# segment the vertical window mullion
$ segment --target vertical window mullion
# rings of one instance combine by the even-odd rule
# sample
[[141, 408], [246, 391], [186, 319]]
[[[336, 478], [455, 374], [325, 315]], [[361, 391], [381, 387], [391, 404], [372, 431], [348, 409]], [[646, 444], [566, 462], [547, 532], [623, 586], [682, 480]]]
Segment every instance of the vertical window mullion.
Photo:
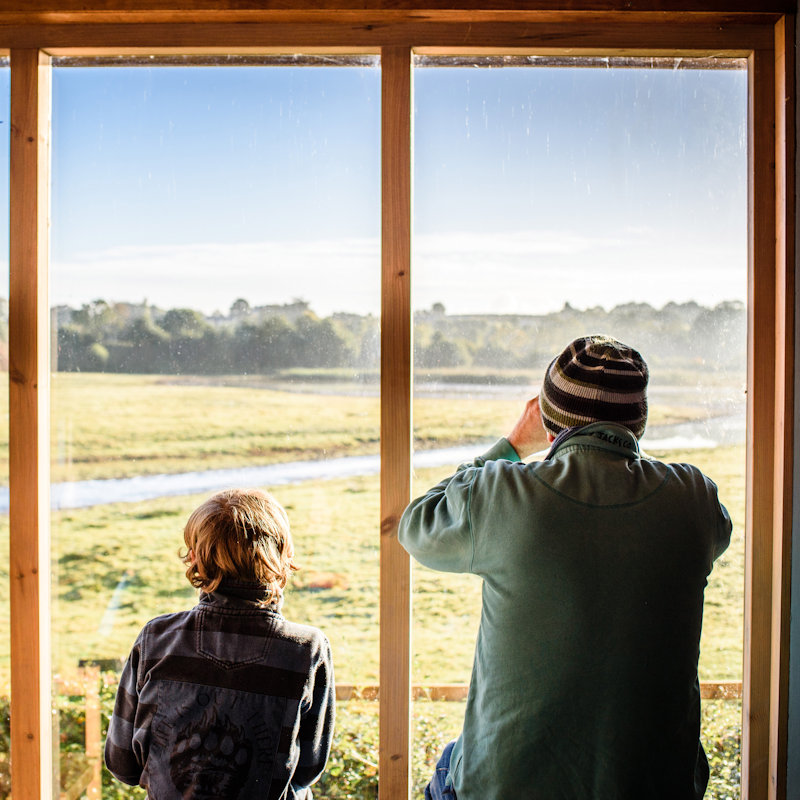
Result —
[[794, 239], [795, 189], [794, 170], [790, 169], [795, 153], [794, 87], [795, 61], [795, 19], [783, 16], [775, 26], [775, 78], [776, 240], [776, 344], [775, 415], [782, 423], [776, 427], [774, 552], [771, 684], [770, 761], [770, 798], [790, 798], [787, 787], [789, 692], [789, 643], [791, 620], [792, 461], [794, 436], [793, 424], [794, 390], [793, 381], [795, 354], [793, 346], [795, 331], [793, 314], [795, 289], [794, 275], [795, 255]]
[[400, 800], [409, 796], [410, 755], [410, 560], [397, 541], [397, 523], [410, 498], [411, 442], [411, 328], [410, 293], [411, 169], [411, 52], [409, 47], [385, 47], [381, 55], [382, 87], [382, 248], [381, 377], [381, 524], [380, 563], [380, 740], [379, 783], [381, 800]]
[[11, 676], [11, 753], [13, 793], [16, 800], [37, 800], [52, 797], [52, 774], [50, 710], [49, 493], [49, 395], [47, 266], [50, 96], [50, 60], [36, 49], [12, 50], [11, 63], [9, 379], [9, 398]]
[[765, 800], [769, 790], [769, 731], [773, 548], [773, 496], [776, 479], [774, 458], [776, 433], [775, 396], [776, 319], [775, 314], [775, 223], [774, 52], [758, 50], [750, 58], [749, 150], [750, 260], [748, 279], [748, 420], [746, 514], [742, 766], [742, 800]]

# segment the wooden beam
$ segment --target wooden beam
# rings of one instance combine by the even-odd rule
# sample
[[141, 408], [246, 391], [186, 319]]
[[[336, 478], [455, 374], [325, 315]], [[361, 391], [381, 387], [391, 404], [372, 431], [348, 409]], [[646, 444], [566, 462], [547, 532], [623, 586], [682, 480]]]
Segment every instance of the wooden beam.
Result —
[[380, 557], [380, 731], [379, 788], [381, 800], [398, 800], [409, 796], [410, 756], [410, 666], [411, 567], [409, 557], [397, 541], [397, 526], [401, 515], [410, 498], [411, 455], [411, 311], [410, 288], [411, 189], [411, 51], [407, 47], [383, 49], [381, 56], [382, 82], [382, 258], [381, 373], [381, 502]]
[[179, 19], [192, 22], [224, 20], [233, 21], [278, 18], [294, 15], [369, 14], [376, 17], [410, 14], [424, 14], [430, 18], [475, 15], [499, 16], [532, 13], [590, 16], [613, 13], [635, 16], [642, 13], [693, 16], [728, 14], [757, 16], [774, 22], [777, 17], [794, 9], [793, 0], [639, 0], [633, 9], [630, 0], [529, 0], [494, 2], [467, 0], [456, 2], [419, 3], [414, 0], [321, 0], [312, 6], [302, 0], [283, 0], [266, 4], [261, 0], [239, 0], [235, 4], [218, 0], [100, 0], [8, 0], [0, 10], [0, 17], [37, 23], [100, 22], [115, 21], [121, 17], [136, 23], [143, 21], [170, 22]]
[[10, 491], [11, 720], [11, 761], [14, 800], [38, 800], [51, 797], [52, 780], [50, 692], [49, 445], [48, 391], [49, 387], [48, 338], [49, 313], [47, 291], [49, 118], [50, 98], [48, 61], [35, 50], [13, 51], [11, 60], [10, 113], [10, 314], [9, 323]]
[[377, 21], [363, 15], [327, 22], [303, 20], [294, 22], [186, 23], [161, 24], [149, 22], [60, 25], [0, 25], [0, 47], [41, 47], [57, 55], [67, 51], [86, 56], [98, 48], [106, 52], [110, 48], [121, 51], [138, 48], [173, 51], [204, 52], [208, 49], [221, 49], [236, 53], [244, 48], [282, 48], [295, 49], [318, 48], [445, 47], [467, 50], [477, 47], [526, 49], [530, 52], [559, 49], [566, 54], [579, 53], [644, 55], [656, 53], [688, 55], [694, 52], [739, 55], [756, 48], [771, 49], [773, 45], [772, 24], [743, 23], [733, 19], [702, 26], [696, 18], [681, 22], [669, 17], [654, 19], [651, 15], [636, 19], [624, 16], [569, 20], [550, 20], [540, 17], [525, 20], [479, 21], [461, 22], [418, 20]]
[[229, 8], [206, 11], [195, 9], [175, 11], [146, 11], [142, 10], [40, 14], [0, 11], [0, 25], [54, 27], [120, 25], [221, 25], [284, 24], [352, 25], [368, 24], [376, 28], [400, 24], [471, 23], [483, 24], [494, 22], [517, 23], [533, 22], [565, 24], [650, 23], [700, 24], [705, 26], [756, 25], [772, 26], [783, 15], [779, 12], [752, 11], [738, 12], [720, 8], [716, 11], [580, 10], [558, 10], [517, 8], [498, 10], [484, 8], [464, 9], [431, 9], [423, 8], [390, 9], [298, 7], [292, 10], [283, 9], [233, 10]]
[[772, 591], [773, 514], [775, 450], [775, 346], [776, 320], [775, 223], [774, 52], [770, 50], [755, 52], [750, 59], [749, 80], [749, 183], [750, 267], [748, 271], [748, 424], [746, 504], [743, 723], [742, 746], [742, 800], [764, 800], [767, 796], [769, 777], [769, 724]]
[[792, 533], [794, 364], [795, 218], [795, 21], [793, 16], [782, 18], [775, 29], [775, 88], [776, 236], [775, 422], [775, 432], [773, 512], [772, 625], [770, 727], [770, 800], [786, 800], [788, 722]]

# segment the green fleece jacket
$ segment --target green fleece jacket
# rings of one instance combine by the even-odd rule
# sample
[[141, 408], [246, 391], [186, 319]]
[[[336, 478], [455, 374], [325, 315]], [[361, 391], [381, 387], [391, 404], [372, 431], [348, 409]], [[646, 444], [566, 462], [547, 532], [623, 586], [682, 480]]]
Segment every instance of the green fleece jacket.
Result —
[[420, 562], [437, 570], [475, 573], [483, 579], [482, 614], [463, 728], [452, 755], [451, 775], [459, 800], [699, 800], [708, 782], [708, 763], [699, 741], [700, 701], [697, 671], [704, 591], [714, 560], [727, 548], [732, 530], [729, 515], [718, 499], [716, 485], [690, 464], [665, 464], [641, 456], [637, 441], [627, 428], [611, 423], [594, 423], [556, 445], [545, 461], [525, 465], [506, 439], [410, 504], [398, 527], [401, 544]]

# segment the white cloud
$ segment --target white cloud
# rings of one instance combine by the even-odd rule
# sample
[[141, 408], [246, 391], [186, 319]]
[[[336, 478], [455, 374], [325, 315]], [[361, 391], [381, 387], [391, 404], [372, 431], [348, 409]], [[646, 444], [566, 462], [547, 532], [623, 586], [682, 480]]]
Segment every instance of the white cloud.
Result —
[[215, 243], [116, 248], [88, 254], [53, 266], [51, 296], [53, 303], [77, 304], [96, 297], [113, 300], [147, 301], [163, 307], [193, 307], [209, 312], [216, 310], [226, 311], [235, 299], [243, 296], [253, 305], [288, 302], [298, 297], [309, 300], [316, 311], [323, 313], [355, 309], [363, 313], [377, 313], [379, 306], [380, 257], [377, 240], [353, 239], [330, 241], [300, 241], [223, 244]]
[[[413, 243], [413, 298], [416, 307], [424, 308], [441, 301], [450, 312], [541, 313], [560, 308], [566, 301], [577, 308], [643, 301], [659, 306], [669, 301], [695, 300], [709, 306], [726, 299], [746, 298], [746, 240], [720, 243], [690, 241], [682, 235], [644, 228], [628, 229], [599, 236], [573, 231], [542, 230], [493, 234], [470, 232], [417, 236]], [[163, 307], [181, 306], [225, 311], [238, 296], [255, 305], [287, 302], [302, 296], [320, 314], [342, 311], [378, 314], [380, 307], [380, 251], [377, 239], [350, 239], [313, 241], [277, 241], [228, 244], [216, 243], [115, 248], [83, 255], [52, 266], [51, 302], [75, 305], [99, 297], [110, 300], [147, 301]]]

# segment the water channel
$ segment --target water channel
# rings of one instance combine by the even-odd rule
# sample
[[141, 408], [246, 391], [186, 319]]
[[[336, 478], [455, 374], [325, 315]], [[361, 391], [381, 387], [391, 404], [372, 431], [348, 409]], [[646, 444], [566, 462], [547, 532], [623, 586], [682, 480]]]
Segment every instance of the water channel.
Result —
[[[380, 456], [376, 454], [307, 461], [279, 463], [238, 468], [169, 474], [137, 476], [122, 479], [90, 480], [60, 483], [51, 485], [51, 506], [54, 510], [80, 508], [119, 502], [135, 502], [163, 497], [212, 492], [233, 486], [277, 486], [296, 483], [377, 474], [380, 468]], [[642, 441], [642, 449], [662, 451], [706, 448], [743, 442], [745, 438], [745, 418], [743, 413], [716, 416], [698, 421], [649, 428]], [[471, 459], [485, 451], [492, 442], [485, 442], [455, 447], [416, 451], [413, 457], [413, 468], [453, 466]], [[6, 513], [10, 504], [8, 487], [0, 487], [0, 513]]]

